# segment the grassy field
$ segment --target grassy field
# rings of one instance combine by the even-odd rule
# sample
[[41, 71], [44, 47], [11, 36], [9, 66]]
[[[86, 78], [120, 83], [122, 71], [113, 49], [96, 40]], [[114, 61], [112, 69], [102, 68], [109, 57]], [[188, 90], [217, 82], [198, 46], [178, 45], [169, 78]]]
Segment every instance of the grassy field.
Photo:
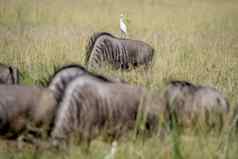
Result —
[[[167, 0], [122, 0], [118, 1], [108, 0], [40, 0], [0, 0], [0, 62], [17, 66], [23, 74], [22, 83], [29, 85], [37, 84], [39, 80], [46, 77], [53, 72], [53, 65], [60, 65], [68, 63], [75, 63], [84, 64], [85, 48], [88, 38], [93, 32], [104, 31], [119, 35], [119, 18], [121, 13], [125, 14], [129, 20], [128, 29], [130, 38], [142, 40], [151, 44], [156, 50], [153, 68], [149, 73], [143, 73], [140, 69], [127, 72], [114, 71], [106, 69], [100, 70], [101, 74], [118, 76], [134, 84], [140, 84], [150, 88], [156, 88], [163, 89], [166, 82], [171, 79], [188, 80], [198, 84], [202, 84], [212, 86], [223, 92], [230, 102], [232, 109], [238, 102], [238, 0], [181, 0], [177, 1]], [[229, 158], [236, 159], [238, 151], [238, 138], [232, 129], [228, 124], [220, 134], [191, 131], [180, 133], [174, 132], [161, 138], [155, 136], [143, 142], [141, 139], [133, 140], [133, 137], [120, 141], [115, 155], [115, 159], [148, 159], [152, 158], [173, 159], [191, 158], [196, 159], [224, 159]], [[0, 158], [9, 159], [27, 159], [40, 158], [44, 159], [57, 158], [67, 158], [71, 159], [82, 158], [104, 159], [110, 150], [110, 145], [99, 140], [95, 140], [91, 147], [91, 153], [87, 155], [81, 152], [80, 146], [72, 146], [69, 154], [49, 151], [40, 152], [31, 148], [20, 150], [10, 147], [4, 141], [0, 141]]]

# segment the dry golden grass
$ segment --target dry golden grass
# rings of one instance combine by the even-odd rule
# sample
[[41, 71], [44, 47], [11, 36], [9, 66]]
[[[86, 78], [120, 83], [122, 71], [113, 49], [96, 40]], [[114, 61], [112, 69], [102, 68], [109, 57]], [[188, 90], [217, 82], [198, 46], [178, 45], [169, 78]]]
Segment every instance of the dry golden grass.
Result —
[[[178, 1], [160, 0], [122, 0], [118, 1], [108, 0], [79, 0], [59, 0], [55, 1], [47, 0], [0, 0], [0, 62], [18, 66], [24, 76], [21, 82], [30, 85], [36, 84], [38, 80], [51, 74], [53, 70], [53, 65], [59, 65], [67, 63], [75, 63], [84, 64], [84, 49], [88, 38], [93, 32], [104, 31], [119, 35], [119, 17], [120, 13], [126, 14], [129, 20], [129, 38], [139, 39], [150, 43], [156, 50], [153, 68], [149, 73], [143, 73], [140, 69], [127, 72], [114, 71], [106, 69], [99, 72], [103, 74], [118, 76], [127, 80], [131, 83], [144, 85], [149, 88], [163, 88], [166, 82], [171, 79], [188, 80], [198, 84], [210, 85], [223, 92], [228, 98], [233, 108], [238, 101], [238, 19], [238, 0], [182, 0]], [[122, 158], [182, 158], [204, 158], [208, 159], [215, 158], [237, 158], [238, 147], [237, 136], [227, 130], [220, 134], [198, 134], [194, 132], [185, 133], [176, 137], [169, 135], [163, 140], [157, 137], [147, 140], [144, 144], [140, 141], [124, 141], [120, 143], [115, 158]], [[29, 149], [18, 153], [14, 148], [6, 151], [3, 147], [0, 158], [63, 158], [61, 154], [47, 152], [41, 153]], [[111, 146], [96, 140], [92, 146], [92, 153], [88, 155], [83, 154], [77, 146], [72, 148], [70, 154], [65, 158], [104, 158], [105, 154], [109, 152]], [[178, 150], [182, 155], [177, 154]]]

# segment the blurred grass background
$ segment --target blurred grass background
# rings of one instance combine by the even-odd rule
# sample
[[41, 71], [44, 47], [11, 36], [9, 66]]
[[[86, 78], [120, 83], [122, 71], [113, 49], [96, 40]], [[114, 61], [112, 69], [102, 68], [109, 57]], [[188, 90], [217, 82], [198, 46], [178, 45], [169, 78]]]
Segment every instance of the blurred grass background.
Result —
[[[142, 40], [151, 44], [156, 50], [153, 68], [147, 73], [137, 70], [122, 72], [108, 69], [100, 70], [101, 74], [116, 76], [127, 80], [131, 83], [144, 85], [149, 88], [163, 88], [169, 79], [189, 80], [197, 84], [202, 84], [212, 86], [223, 92], [233, 107], [238, 103], [238, 20], [238, 0], [181, 0], [177, 1], [167, 0], [87, 0], [13, 0], [0, 0], [0, 62], [17, 66], [23, 74], [22, 83], [30, 85], [37, 84], [38, 80], [48, 76], [53, 70], [53, 66], [69, 63], [75, 63], [84, 64], [85, 46], [90, 35], [94, 32], [107, 31], [119, 36], [119, 18], [121, 13], [125, 14], [129, 20], [128, 29], [130, 38]], [[120, 143], [115, 158], [121, 159], [128, 158], [134, 159], [151, 158], [173, 159], [178, 158], [204, 158], [208, 159], [219, 158], [237, 158], [238, 146], [237, 136], [231, 134], [228, 128], [218, 135], [192, 132], [180, 134], [178, 144], [173, 135], [169, 135], [164, 138], [153, 137], [144, 143], [140, 141], [126, 140]], [[31, 149], [19, 152], [15, 149], [10, 149], [4, 143], [0, 142], [0, 158], [17, 158], [22, 159], [47, 158], [104, 158], [106, 153], [110, 152], [110, 145], [96, 140], [92, 145], [91, 154], [87, 155], [81, 153], [78, 146], [72, 147], [70, 155], [65, 156], [61, 154], [49, 152], [40, 153]], [[178, 150], [181, 155], [175, 155]]]

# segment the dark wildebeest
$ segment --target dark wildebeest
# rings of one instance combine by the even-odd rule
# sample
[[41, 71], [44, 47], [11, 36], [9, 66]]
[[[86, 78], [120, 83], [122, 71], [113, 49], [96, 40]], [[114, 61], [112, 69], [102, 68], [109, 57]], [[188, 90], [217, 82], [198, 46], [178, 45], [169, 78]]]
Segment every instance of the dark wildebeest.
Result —
[[122, 83], [118, 83], [108, 82], [108, 80], [102, 77], [94, 76], [91, 74], [78, 77], [71, 82], [66, 89], [64, 97], [59, 107], [54, 124], [55, 124], [51, 135], [54, 143], [58, 145], [62, 141], [69, 141], [71, 137], [77, 136], [80, 141], [86, 143], [87, 146], [92, 139], [100, 135], [110, 136], [112, 139], [116, 139], [122, 135], [127, 131], [136, 127], [137, 121], [143, 121], [145, 124], [145, 132], [153, 132], [157, 129], [160, 112], [162, 114], [165, 110], [162, 104], [158, 97], [147, 95], [145, 89], [140, 87]]
[[8, 66], [4, 64], [1, 64], [0, 62], [0, 84], [19, 84], [19, 72], [17, 68], [12, 66]]
[[154, 54], [154, 49], [148, 44], [142, 41], [128, 39], [124, 39], [118, 38], [109, 33], [103, 32], [100, 32], [93, 34], [90, 38], [88, 43], [86, 47], [86, 58], [85, 62], [89, 69], [94, 68], [102, 67], [102, 65], [106, 63], [112, 65], [113, 68], [118, 69], [127, 69], [131, 66], [134, 67], [142, 65], [148, 66], [152, 61]]
[[172, 118], [180, 125], [186, 126], [190, 126], [200, 122], [209, 126], [213, 127], [217, 124], [220, 126], [222, 126], [225, 114], [228, 114], [229, 109], [229, 105], [227, 99], [219, 92], [215, 89], [210, 87], [205, 86], [195, 85], [189, 82], [183, 81], [171, 81], [168, 86], [165, 92], [165, 96], [168, 109]]
[[55, 96], [54, 98], [53, 92], [46, 88], [32, 87], [28, 86], [14, 85], [0, 85], [0, 134], [8, 138], [14, 138], [20, 136], [24, 132], [39, 130], [43, 130], [40, 132], [44, 132], [48, 130], [52, 120], [56, 105]]

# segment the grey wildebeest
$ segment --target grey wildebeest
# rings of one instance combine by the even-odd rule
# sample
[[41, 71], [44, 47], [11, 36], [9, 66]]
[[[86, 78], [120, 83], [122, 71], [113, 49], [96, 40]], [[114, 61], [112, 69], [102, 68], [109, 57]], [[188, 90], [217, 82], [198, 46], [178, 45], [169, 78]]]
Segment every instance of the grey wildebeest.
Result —
[[224, 115], [228, 113], [229, 109], [229, 105], [227, 100], [219, 91], [214, 88], [206, 86], [195, 85], [189, 82], [183, 81], [171, 81], [168, 86], [165, 92], [166, 103], [168, 109], [171, 116], [179, 125], [188, 126], [194, 125], [196, 123], [202, 123], [212, 127], [216, 126], [218, 124], [219, 127], [222, 126], [224, 119]]
[[19, 72], [17, 68], [12, 66], [10, 66], [3, 64], [0, 63], [0, 84], [19, 84]]
[[127, 69], [131, 66], [134, 67], [142, 65], [148, 66], [152, 61], [154, 54], [154, 49], [148, 44], [142, 41], [129, 39], [123, 39], [116, 37], [109, 33], [105, 32], [97, 32], [99, 33], [94, 33], [90, 38], [88, 43], [86, 47], [86, 58], [85, 62], [89, 69], [94, 68], [102, 67], [104, 63], [109, 64], [114, 68], [117, 69]]
[[108, 82], [108, 80], [91, 74], [78, 77], [69, 84], [65, 92], [65, 96], [59, 106], [51, 136], [54, 144], [59, 145], [62, 141], [66, 143], [70, 140], [71, 137], [79, 137], [75, 140], [85, 143], [87, 146], [93, 138], [102, 135], [110, 136], [112, 140], [122, 136], [127, 131], [135, 128], [138, 120], [141, 120], [145, 123], [144, 132], [154, 132], [158, 129], [159, 113], [163, 114], [164, 110], [165, 110], [158, 97], [152, 96], [148, 96], [144, 88], [123, 83], [118, 83]]
[[5, 85], [1, 84], [0, 87], [0, 134], [7, 138], [13, 138], [18, 137], [26, 132], [31, 131], [39, 130], [40, 131], [35, 133], [47, 132], [51, 123], [55, 109], [56, 105], [55, 96], [54, 98], [53, 92], [46, 88], [34, 87], [18, 85]]

